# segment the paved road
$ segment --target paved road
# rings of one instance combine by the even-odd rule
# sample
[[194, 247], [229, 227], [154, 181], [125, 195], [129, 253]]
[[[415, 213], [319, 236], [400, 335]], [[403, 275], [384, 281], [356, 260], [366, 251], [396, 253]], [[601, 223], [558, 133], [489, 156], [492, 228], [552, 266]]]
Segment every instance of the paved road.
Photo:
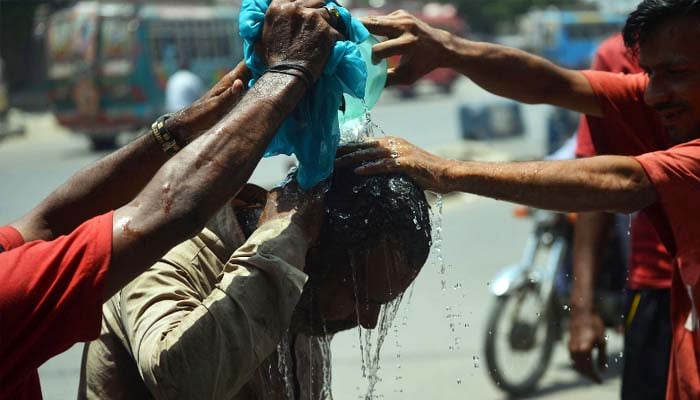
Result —
[[[376, 398], [393, 399], [433, 398], [438, 399], [506, 399], [487, 378], [484, 366], [482, 347], [485, 331], [485, 321], [492, 300], [489, 294], [489, 282], [500, 268], [518, 259], [530, 227], [526, 221], [518, 221], [509, 216], [513, 205], [461, 194], [446, 200], [443, 216], [443, 240], [441, 247], [447, 273], [441, 276], [435, 250], [413, 287], [410, 302], [405, 298], [394, 324], [385, 341]], [[0, 222], [9, 221], [21, 215], [79, 168], [104, 154], [91, 153], [87, 142], [58, 129], [50, 117], [42, 115], [22, 115], [29, 132], [24, 138], [12, 138], [0, 143], [0, 186], [5, 194], [0, 206]], [[447, 97], [429, 94], [405, 103], [387, 95], [374, 112], [374, 120], [388, 133], [399, 134], [420, 145], [432, 148], [454, 148], [458, 135], [457, 106], [462, 102], [492, 101], [464, 80], [455, 95]], [[534, 399], [612, 399], [617, 398], [619, 365], [611, 358], [610, 377], [603, 386], [594, 386], [578, 378], [570, 369], [564, 347], [559, 345], [550, 369]], [[368, 383], [362, 378], [358, 333], [354, 330], [337, 335], [333, 342], [333, 398], [340, 400], [362, 398]], [[80, 355], [79, 345], [47, 362], [40, 370], [45, 399], [70, 399], [75, 397]], [[523, 138], [493, 144], [483, 152], [528, 157], [539, 155], [542, 148], [544, 107], [526, 107], [528, 134]], [[287, 160], [264, 161], [253, 177], [254, 181], [269, 186], [282, 176]], [[619, 347], [619, 338], [611, 334], [611, 348]], [[447, 281], [447, 290], [441, 290], [441, 280]]]

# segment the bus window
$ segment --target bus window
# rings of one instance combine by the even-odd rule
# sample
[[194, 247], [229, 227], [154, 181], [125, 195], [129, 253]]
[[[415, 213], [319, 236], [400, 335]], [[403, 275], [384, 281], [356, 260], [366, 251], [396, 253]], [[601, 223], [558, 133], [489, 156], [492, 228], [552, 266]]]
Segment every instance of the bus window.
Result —
[[103, 18], [101, 28], [101, 59], [106, 61], [115, 60], [127, 60], [131, 59], [132, 55], [133, 42], [132, 38], [133, 32], [129, 32], [130, 19], [126, 18]]

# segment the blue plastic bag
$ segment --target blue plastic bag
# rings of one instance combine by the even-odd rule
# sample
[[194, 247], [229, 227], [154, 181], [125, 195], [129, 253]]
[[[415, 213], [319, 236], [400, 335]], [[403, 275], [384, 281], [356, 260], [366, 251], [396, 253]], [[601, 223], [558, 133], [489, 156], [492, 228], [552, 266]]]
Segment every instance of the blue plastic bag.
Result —
[[[300, 186], [305, 189], [310, 188], [331, 174], [336, 151], [340, 140], [338, 121], [338, 111], [343, 93], [359, 98], [364, 98], [367, 70], [357, 45], [367, 39], [369, 32], [359, 21], [351, 17], [348, 11], [332, 0], [328, 0], [327, 5], [337, 7], [346, 28], [347, 41], [337, 41], [321, 76], [282, 125], [266, 150], [265, 157], [283, 154], [295, 154], [299, 162], [297, 178]], [[244, 41], [244, 59], [253, 76], [249, 87], [260, 77], [267, 67], [254, 51], [254, 45], [261, 37], [265, 14], [270, 2], [269, 0], [243, 0], [239, 20], [240, 34]]]

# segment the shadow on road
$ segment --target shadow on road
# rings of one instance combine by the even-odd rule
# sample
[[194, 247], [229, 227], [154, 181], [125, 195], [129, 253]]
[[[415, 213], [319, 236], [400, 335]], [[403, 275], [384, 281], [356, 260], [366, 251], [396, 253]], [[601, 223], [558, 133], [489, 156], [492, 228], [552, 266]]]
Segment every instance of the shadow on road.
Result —
[[[560, 380], [546, 386], [538, 388], [538, 390], [531, 394], [526, 396], [517, 397], [506, 395], [501, 398], [505, 400], [520, 399], [538, 399], [547, 396], [551, 396], [561, 392], [580, 388], [589, 387], [596, 384], [577, 374], [577, 379], [568, 381]], [[602, 374], [603, 380], [616, 378], [621, 376], [623, 364], [622, 362], [617, 362], [613, 363], [609, 363], [609, 366], [606, 371]], [[569, 370], [573, 370], [571, 363], [559, 363], [553, 368]]]

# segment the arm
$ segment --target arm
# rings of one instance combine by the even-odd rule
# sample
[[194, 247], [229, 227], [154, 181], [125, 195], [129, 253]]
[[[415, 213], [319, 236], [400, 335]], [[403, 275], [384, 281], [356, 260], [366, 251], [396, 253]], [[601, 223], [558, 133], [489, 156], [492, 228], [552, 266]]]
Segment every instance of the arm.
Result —
[[390, 39], [373, 47], [373, 58], [379, 59], [401, 54], [401, 64], [389, 71], [387, 84], [410, 84], [433, 69], [443, 67], [455, 69], [465, 75], [487, 91], [525, 103], [545, 103], [567, 108], [591, 115], [600, 116], [601, 112], [591, 87], [586, 78], [580, 72], [559, 67], [547, 60], [519, 50], [494, 44], [473, 42], [432, 27], [404, 11], [398, 11], [386, 16], [367, 16], [362, 21], [370, 32]]
[[[641, 165], [631, 157], [605, 156], [563, 161], [541, 161], [510, 163], [492, 163], [446, 160], [429, 153], [400, 138], [384, 137], [374, 141], [348, 146], [340, 150], [341, 157], [336, 162], [342, 166], [368, 162], [355, 170], [359, 174], [398, 173], [409, 174], [422, 188], [442, 193], [460, 191], [527, 205], [538, 208], [562, 211], [608, 211], [633, 212], [656, 202], [656, 193]], [[399, 155], [391, 158], [392, 151]]]
[[[70, 232], [83, 222], [92, 217], [123, 206], [138, 194], [168, 158], [149, 130], [138, 139], [91, 165], [78, 172], [26, 215], [12, 224], [21, 234], [26, 242], [37, 240], [52, 240], [59, 236]], [[166, 121], [169, 131], [174, 133], [181, 143], [193, 140], [212, 126], [238, 102], [243, 93], [243, 87], [240, 81], [248, 74], [245, 64], [241, 63], [200, 99], [191, 106], [177, 113]]]
[[[234, 196], [250, 175], [277, 129], [305, 92], [305, 82], [296, 70], [289, 69], [292, 75], [265, 73], [225, 117], [163, 165], [137, 196], [114, 212], [111, 260], [105, 276], [104, 300], [111, 297], [116, 291], [142, 272], [173, 246], [199, 232], [210, 217]], [[318, 79], [335, 42], [341, 36], [324, 20], [330, 16], [324, 9], [306, 7], [300, 3], [289, 3], [283, 0], [274, 0], [267, 11], [259, 49], [267, 65], [294, 63], [306, 67], [310, 72], [312, 81]]]
[[[158, 399], [183, 398], [232, 399], [263, 361], [272, 353], [286, 330], [306, 280], [303, 272], [306, 252], [311, 241], [318, 235], [323, 213], [322, 192], [309, 192], [299, 201], [278, 190], [271, 193], [261, 221], [265, 221], [224, 265], [203, 243], [212, 243], [212, 239], [200, 242], [198, 238], [184, 242], [122, 290], [119, 299], [126, 336], [122, 341], [133, 355], [140, 373], [153, 396]], [[200, 236], [214, 236], [205, 230]]]
[[579, 214], [574, 227], [573, 272], [573, 284], [571, 292], [571, 321], [569, 327], [570, 336], [569, 343], [569, 351], [575, 367], [579, 372], [593, 381], [599, 383], [603, 382], [593, 366], [593, 349], [598, 348], [598, 369], [604, 369], [606, 361], [605, 325], [594, 308], [594, 299], [596, 278], [602, 263], [602, 259], [609, 237], [608, 233], [613, 221], [613, 214], [593, 212]]

